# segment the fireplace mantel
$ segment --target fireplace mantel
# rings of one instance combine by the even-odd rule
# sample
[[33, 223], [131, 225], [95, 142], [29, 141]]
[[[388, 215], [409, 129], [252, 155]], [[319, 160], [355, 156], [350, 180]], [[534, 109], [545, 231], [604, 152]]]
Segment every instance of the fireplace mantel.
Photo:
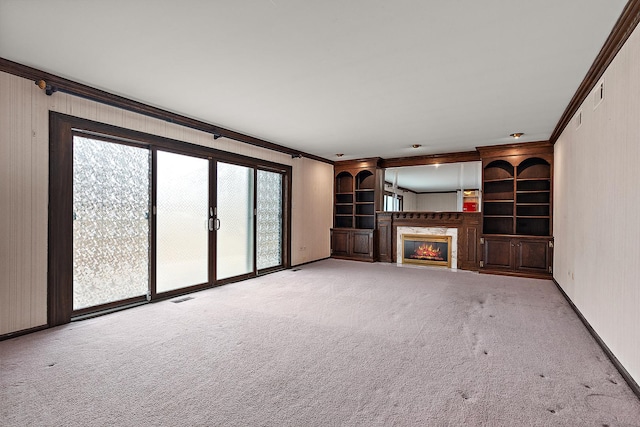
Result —
[[[391, 212], [393, 218], [397, 223], [406, 220], [411, 221], [411, 223], [415, 225], [415, 221], [428, 221], [431, 223], [434, 221], [460, 223], [464, 220], [465, 213], [459, 212]], [[385, 214], [388, 212], [379, 212], [379, 214]]]
[[478, 271], [479, 265], [479, 240], [481, 229], [481, 213], [475, 212], [376, 212], [377, 256], [380, 262], [397, 262], [397, 227], [434, 227], [457, 228], [457, 235], [458, 269]]

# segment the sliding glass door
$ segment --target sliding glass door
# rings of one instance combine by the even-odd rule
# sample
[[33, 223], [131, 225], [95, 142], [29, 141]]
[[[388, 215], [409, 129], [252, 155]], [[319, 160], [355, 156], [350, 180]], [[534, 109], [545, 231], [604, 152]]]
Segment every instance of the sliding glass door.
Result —
[[257, 170], [256, 201], [256, 268], [258, 271], [282, 266], [283, 242], [283, 176], [281, 173], [262, 170]]
[[73, 136], [73, 310], [76, 311], [148, 295], [149, 287], [149, 269], [150, 153], [148, 149], [125, 145], [87, 137]]
[[183, 293], [253, 276], [281, 268], [288, 263], [289, 210], [285, 208], [289, 202], [291, 168], [202, 147], [163, 139], [53, 113], [50, 159], [49, 286], [49, 324], [54, 325], [66, 323], [73, 317], [156, 299], [166, 298]]
[[162, 151], [158, 151], [156, 163], [156, 286], [156, 294], [192, 286], [208, 284], [209, 280], [209, 207], [209, 160], [195, 157]]
[[216, 279], [221, 280], [254, 273], [254, 168], [221, 162], [217, 162], [217, 177], [216, 182], [217, 190], [216, 215]]

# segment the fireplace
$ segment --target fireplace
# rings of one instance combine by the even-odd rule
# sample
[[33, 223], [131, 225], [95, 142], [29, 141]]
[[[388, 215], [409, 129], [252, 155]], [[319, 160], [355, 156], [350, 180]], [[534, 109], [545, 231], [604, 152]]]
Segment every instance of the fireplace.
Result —
[[452, 237], [443, 235], [407, 234], [402, 234], [402, 263], [437, 266], [441, 266], [451, 268], [452, 252]]

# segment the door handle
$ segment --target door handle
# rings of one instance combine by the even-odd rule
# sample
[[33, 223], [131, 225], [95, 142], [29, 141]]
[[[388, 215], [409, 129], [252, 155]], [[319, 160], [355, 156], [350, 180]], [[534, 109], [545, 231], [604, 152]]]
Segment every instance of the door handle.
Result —
[[216, 218], [215, 221], [216, 221], [216, 225], [215, 229], [216, 231], [220, 229], [220, 225], [221, 225], [220, 219]]
[[214, 231], [214, 220], [213, 218], [209, 218], [208, 223], [208, 230], [210, 231]]

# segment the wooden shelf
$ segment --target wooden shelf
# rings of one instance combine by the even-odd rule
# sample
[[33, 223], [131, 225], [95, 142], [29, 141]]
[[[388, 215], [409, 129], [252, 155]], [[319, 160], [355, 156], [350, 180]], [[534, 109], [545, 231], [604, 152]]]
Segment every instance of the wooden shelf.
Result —
[[549, 144], [542, 145], [533, 152], [529, 145], [521, 144], [495, 151], [495, 155], [483, 156], [483, 233], [485, 237], [483, 247], [483, 265], [480, 270], [491, 272], [500, 272], [504, 274], [548, 276], [550, 272], [551, 254], [552, 215], [551, 208], [552, 186], [551, 176], [553, 155], [553, 147]]
[[334, 227], [331, 231], [331, 253], [333, 257], [359, 260], [364, 261], [374, 261], [374, 233], [376, 213], [376, 209], [380, 207], [382, 199], [383, 175], [379, 168], [378, 159], [370, 159], [370, 161], [362, 161], [352, 162], [348, 161], [335, 163], [334, 208]]
[[502, 182], [509, 182], [514, 180], [514, 178], [512, 176], [511, 178], [493, 179], [484, 180], [485, 183]]

